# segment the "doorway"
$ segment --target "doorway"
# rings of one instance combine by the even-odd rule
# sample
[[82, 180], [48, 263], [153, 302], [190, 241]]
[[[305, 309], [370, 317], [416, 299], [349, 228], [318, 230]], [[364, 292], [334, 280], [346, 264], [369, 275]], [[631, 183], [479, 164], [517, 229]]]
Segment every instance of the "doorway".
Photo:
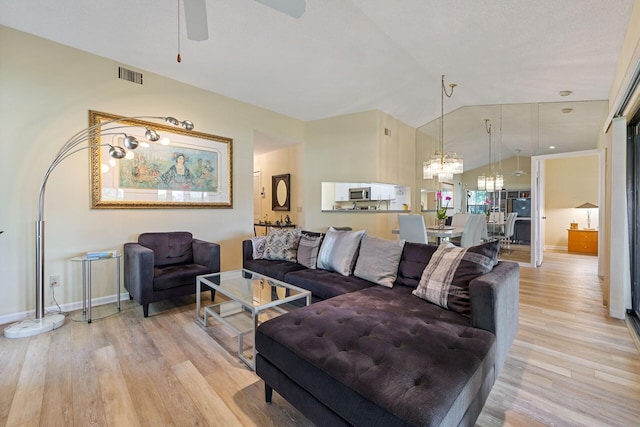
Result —
[[[602, 189], [604, 188], [604, 156], [602, 150], [597, 149], [581, 151], [535, 156], [531, 157], [531, 181], [533, 210], [531, 227], [532, 245], [530, 265], [538, 268], [542, 263], [549, 232], [554, 232], [559, 241], [561, 232], [566, 236], [567, 231], [576, 216], [580, 215], [579, 222], [583, 224], [580, 228], [586, 228], [586, 219], [581, 217], [587, 214], [579, 211], [575, 208], [583, 203], [582, 195], [575, 196], [569, 184], [572, 175], [569, 170], [564, 177], [556, 172], [554, 176], [553, 182], [547, 183], [548, 176], [547, 161], [585, 157], [589, 158], [597, 170], [593, 186], [597, 187], [596, 201], [592, 203], [598, 206], [604, 206], [604, 197]], [[603, 230], [604, 217], [602, 208], [594, 208], [594, 226], [599, 230]], [[548, 207], [546, 201], [551, 191], [566, 198], [565, 205], [557, 201]], [[603, 237], [598, 240], [598, 253], [602, 252]], [[564, 242], [559, 246], [549, 245], [555, 249], [564, 248]], [[598, 264], [598, 270], [600, 276], [601, 266], [598, 258], [594, 258]]]
[[254, 171], [253, 174], [253, 214], [254, 224], [260, 221], [262, 217], [262, 199], [264, 196], [264, 189], [262, 185], [262, 171]]

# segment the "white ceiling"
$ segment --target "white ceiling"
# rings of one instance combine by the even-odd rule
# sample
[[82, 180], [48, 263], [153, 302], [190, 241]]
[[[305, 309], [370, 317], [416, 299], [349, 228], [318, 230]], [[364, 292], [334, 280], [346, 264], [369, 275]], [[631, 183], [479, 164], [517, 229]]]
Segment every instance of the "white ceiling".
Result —
[[[374, 109], [381, 110], [416, 128], [440, 116], [440, 77], [445, 73], [447, 83], [458, 83], [453, 98], [445, 100], [445, 112], [474, 105], [607, 100], [634, 0], [455, 0], [307, 0], [305, 12], [298, 20], [253, 0], [206, 0], [209, 40], [194, 43], [186, 38], [185, 23], [181, 22], [181, 63], [176, 63], [178, 0], [119, 0], [97, 1], [75, 0], [0, 0], [0, 20], [1, 24], [92, 53], [306, 121]], [[573, 90], [571, 97], [560, 98], [560, 90]]]

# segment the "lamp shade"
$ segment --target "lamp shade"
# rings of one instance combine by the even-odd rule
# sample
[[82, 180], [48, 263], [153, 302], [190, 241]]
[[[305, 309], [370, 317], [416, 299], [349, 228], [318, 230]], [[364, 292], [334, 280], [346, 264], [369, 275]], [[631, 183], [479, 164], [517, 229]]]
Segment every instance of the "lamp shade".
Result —
[[588, 202], [585, 203], [578, 206], [575, 208], [584, 209], [598, 208], [598, 206]]

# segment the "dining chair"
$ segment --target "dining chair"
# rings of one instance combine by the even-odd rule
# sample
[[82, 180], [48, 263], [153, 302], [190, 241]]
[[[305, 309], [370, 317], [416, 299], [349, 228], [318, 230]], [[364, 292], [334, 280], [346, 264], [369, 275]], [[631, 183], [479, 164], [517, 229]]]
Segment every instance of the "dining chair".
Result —
[[506, 244], [506, 248], [509, 249], [512, 238], [514, 234], [515, 226], [515, 222], [517, 218], [518, 212], [513, 212], [509, 213], [505, 222], [504, 232], [500, 239]]
[[501, 243], [501, 248], [506, 251], [510, 250], [510, 246], [515, 229], [515, 223], [517, 218], [518, 212], [510, 212], [507, 216], [502, 229], [499, 233], [490, 234], [490, 238], [495, 239], [499, 239]]
[[465, 227], [466, 224], [471, 215], [472, 214], [466, 213], [457, 213], [453, 215], [451, 222], [451, 226], [456, 228], [460, 228]]
[[408, 214], [406, 215], [402, 214], [398, 215], [399, 231], [400, 239], [408, 242], [423, 243], [428, 243], [428, 239], [424, 219], [422, 215], [416, 214]]
[[476, 214], [470, 214], [467, 220], [461, 237], [460, 238], [459, 246], [464, 247], [469, 247], [478, 245], [482, 242], [482, 238], [483, 222], [486, 228], [486, 221], [484, 215]]

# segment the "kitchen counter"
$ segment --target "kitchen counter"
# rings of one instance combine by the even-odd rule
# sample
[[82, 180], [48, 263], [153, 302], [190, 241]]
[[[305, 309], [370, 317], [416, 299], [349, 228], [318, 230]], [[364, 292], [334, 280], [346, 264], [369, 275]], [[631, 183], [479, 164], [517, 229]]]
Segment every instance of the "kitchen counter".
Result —
[[379, 213], [410, 213], [410, 211], [404, 210], [395, 210], [377, 209], [373, 210], [367, 209], [334, 209], [330, 210], [321, 210], [321, 212], [326, 213], [374, 213], [372, 214]]

